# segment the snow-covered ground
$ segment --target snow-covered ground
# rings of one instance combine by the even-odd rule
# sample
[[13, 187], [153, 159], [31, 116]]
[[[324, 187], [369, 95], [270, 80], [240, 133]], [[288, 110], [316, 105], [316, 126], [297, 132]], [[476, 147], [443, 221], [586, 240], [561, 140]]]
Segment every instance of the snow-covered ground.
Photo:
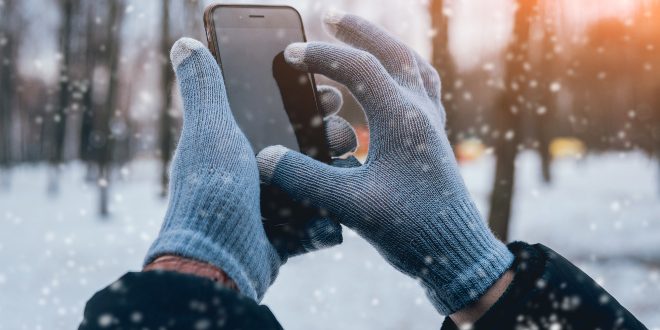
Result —
[[[10, 191], [0, 191], [0, 330], [36, 329], [74, 329], [80, 320], [84, 303], [94, 292], [127, 271], [139, 269], [143, 255], [157, 232], [166, 205], [157, 195], [157, 163], [141, 160], [122, 171], [126, 179], [112, 186], [112, 218], [103, 221], [96, 217], [97, 189], [84, 183], [82, 165], [73, 164], [62, 171], [60, 192], [56, 197], [45, 194], [48, 169], [44, 166], [26, 166], [13, 170]], [[539, 181], [537, 157], [529, 152], [519, 156], [516, 196], [512, 232], [513, 239], [545, 243], [576, 263], [604, 286], [651, 329], [660, 329], [660, 197], [658, 190], [658, 165], [641, 154], [607, 154], [579, 160], [565, 159], [553, 163], [554, 183], [546, 187]], [[438, 329], [443, 318], [436, 314], [415, 282], [398, 273], [385, 263], [373, 249], [354, 234], [346, 231], [345, 243], [338, 247], [292, 260], [282, 268], [281, 275], [264, 298], [286, 329]], [[487, 197], [492, 180], [493, 158], [486, 157], [463, 166], [466, 181], [483, 212], [487, 210]]]

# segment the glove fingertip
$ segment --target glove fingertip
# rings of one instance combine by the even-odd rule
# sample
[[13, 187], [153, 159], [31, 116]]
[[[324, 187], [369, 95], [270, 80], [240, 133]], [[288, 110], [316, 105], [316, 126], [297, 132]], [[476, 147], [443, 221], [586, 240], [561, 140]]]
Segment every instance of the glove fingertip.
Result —
[[357, 135], [353, 127], [343, 118], [334, 115], [325, 119], [325, 125], [326, 127], [325, 134], [333, 157], [339, 157], [356, 150], [358, 146], [358, 142]]
[[303, 241], [303, 247], [309, 252], [323, 249], [338, 245], [343, 242], [342, 229], [340, 224], [328, 218], [322, 218], [311, 221], [308, 226], [307, 231], [310, 240]]
[[328, 85], [321, 85], [317, 87], [319, 99], [320, 108], [322, 112], [324, 117], [331, 116], [339, 112], [343, 104], [343, 97], [340, 91], [335, 87]]
[[305, 62], [305, 56], [307, 48], [307, 43], [301, 42], [295, 42], [286, 47], [284, 54], [285, 59], [287, 63], [288, 63], [296, 68], [303, 70], [307, 70], [307, 65]]
[[335, 9], [332, 9], [325, 12], [322, 19], [324, 23], [324, 26], [327, 32], [332, 36], [336, 35], [339, 29], [339, 25], [344, 17], [346, 16], [346, 13]]
[[258, 153], [256, 157], [258, 167], [261, 181], [267, 184], [270, 184], [275, 174], [276, 169], [278, 165], [282, 159], [290, 149], [280, 145], [276, 145], [265, 148]]
[[191, 56], [195, 50], [206, 48], [201, 42], [191, 38], [182, 38], [175, 42], [172, 48], [170, 53], [170, 57], [174, 70], [175, 70], [180, 66], [183, 61]]

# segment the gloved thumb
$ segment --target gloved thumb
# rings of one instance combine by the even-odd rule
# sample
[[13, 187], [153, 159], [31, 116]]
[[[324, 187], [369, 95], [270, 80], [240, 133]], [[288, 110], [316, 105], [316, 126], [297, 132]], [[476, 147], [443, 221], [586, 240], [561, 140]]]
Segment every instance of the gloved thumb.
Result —
[[317, 207], [324, 208], [333, 213], [342, 205], [341, 196], [338, 192], [341, 182], [343, 182], [344, 172], [351, 169], [335, 167], [318, 161], [300, 153], [279, 145], [265, 148], [256, 156], [261, 180], [264, 184], [272, 184], [278, 186], [296, 200], [310, 203]]

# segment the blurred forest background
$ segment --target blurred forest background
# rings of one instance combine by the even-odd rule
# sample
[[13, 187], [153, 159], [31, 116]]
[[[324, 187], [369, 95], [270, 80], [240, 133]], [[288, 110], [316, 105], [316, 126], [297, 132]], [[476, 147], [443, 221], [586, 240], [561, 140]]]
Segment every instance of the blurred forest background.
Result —
[[[469, 191], [500, 239], [545, 243], [579, 266], [652, 329], [660, 329], [660, 202], [660, 0], [259, 0], [263, 3], [292, 5], [302, 13], [309, 40], [331, 40], [321, 28], [321, 13], [332, 8], [355, 13], [385, 27], [431, 61], [441, 74], [449, 134]], [[140, 269], [143, 256], [160, 228], [166, 206], [168, 164], [181, 129], [181, 105], [169, 59], [170, 46], [183, 35], [205, 41], [201, 12], [211, 0], [0, 0], [0, 269], [0, 330], [35, 329], [74, 329], [80, 321], [86, 299], [129, 269]], [[347, 228], [342, 245], [289, 260], [264, 300], [288, 329], [437, 329], [442, 321], [415, 280], [402, 275], [385, 262], [370, 245]], [[360, 107], [341, 86], [346, 103], [340, 114], [357, 127], [361, 145], [357, 155], [363, 158], [368, 147], [368, 130]], [[318, 83], [334, 83], [319, 76]]]
[[[551, 161], [562, 156], [582, 157], [587, 153], [639, 150], [651, 157], [660, 155], [660, 1], [600, 1], [496, 0], [485, 3], [454, 0], [407, 1], [403, 4], [390, 2], [375, 11], [371, 2], [344, 0], [340, 1], [302, 1], [293, 3], [304, 16], [309, 39], [327, 39], [320, 27], [320, 17], [324, 9], [332, 7], [364, 14], [410, 43], [433, 63], [443, 79], [443, 100], [448, 113], [448, 131], [460, 162], [493, 152], [496, 157], [489, 221], [495, 232], [506, 240], [514, 185], [516, 155], [527, 148], [536, 151], [542, 157], [539, 172], [545, 182], [552, 184]], [[98, 213], [108, 216], [109, 190], [120, 179], [123, 166], [137, 158], [157, 158], [162, 164], [161, 182], [154, 182], [154, 193], [166, 194], [168, 165], [179, 134], [181, 112], [168, 55], [172, 43], [183, 35], [205, 40], [201, 17], [207, 2], [199, 0], [99, 1], [67, 0], [0, 0], [0, 186], [5, 190], [12, 190], [12, 168], [25, 164], [48, 163], [51, 168], [45, 188], [47, 194], [58, 195], [62, 167], [74, 161], [86, 164], [88, 184], [98, 186]], [[359, 128], [363, 153], [368, 145], [368, 133], [358, 105], [349, 100], [342, 114]], [[404, 9], [420, 19], [398, 19], [392, 15]]]

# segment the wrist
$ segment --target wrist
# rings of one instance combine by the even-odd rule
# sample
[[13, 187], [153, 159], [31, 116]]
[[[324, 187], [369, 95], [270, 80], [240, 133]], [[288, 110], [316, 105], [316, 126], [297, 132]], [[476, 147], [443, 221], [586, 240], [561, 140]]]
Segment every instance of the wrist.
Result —
[[[145, 258], [145, 266], [161, 256], [174, 255], [193, 260], [203, 261], [225, 272], [236, 284], [241, 294], [256, 301], [260, 301], [277, 274], [281, 261], [273, 247], [258, 230], [244, 230], [233, 221], [221, 221], [223, 230], [208, 233], [194, 228], [186, 229], [168, 228], [167, 219], [164, 228], [149, 249]], [[229, 229], [233, 222], [234, 228]]]
[[210, 264], [203, 262], [173, 255], [165, 255], [157, 258], [143, 268], [143, 271], [170, 271], [197, 276], [209, 279], [237, 292], [239, 291], [238, 287], [234, 281], [221, 269]]
[[512, 270], [508, 270], [496, 281], [491, 288], [486, 291], [482, 297], [474, 303], [450, 315], [451, 320], [462, 329], [465, 326], [473, 324], [483, 316], [500, 298], [504, 294], [514, 278], [514, 273]]

